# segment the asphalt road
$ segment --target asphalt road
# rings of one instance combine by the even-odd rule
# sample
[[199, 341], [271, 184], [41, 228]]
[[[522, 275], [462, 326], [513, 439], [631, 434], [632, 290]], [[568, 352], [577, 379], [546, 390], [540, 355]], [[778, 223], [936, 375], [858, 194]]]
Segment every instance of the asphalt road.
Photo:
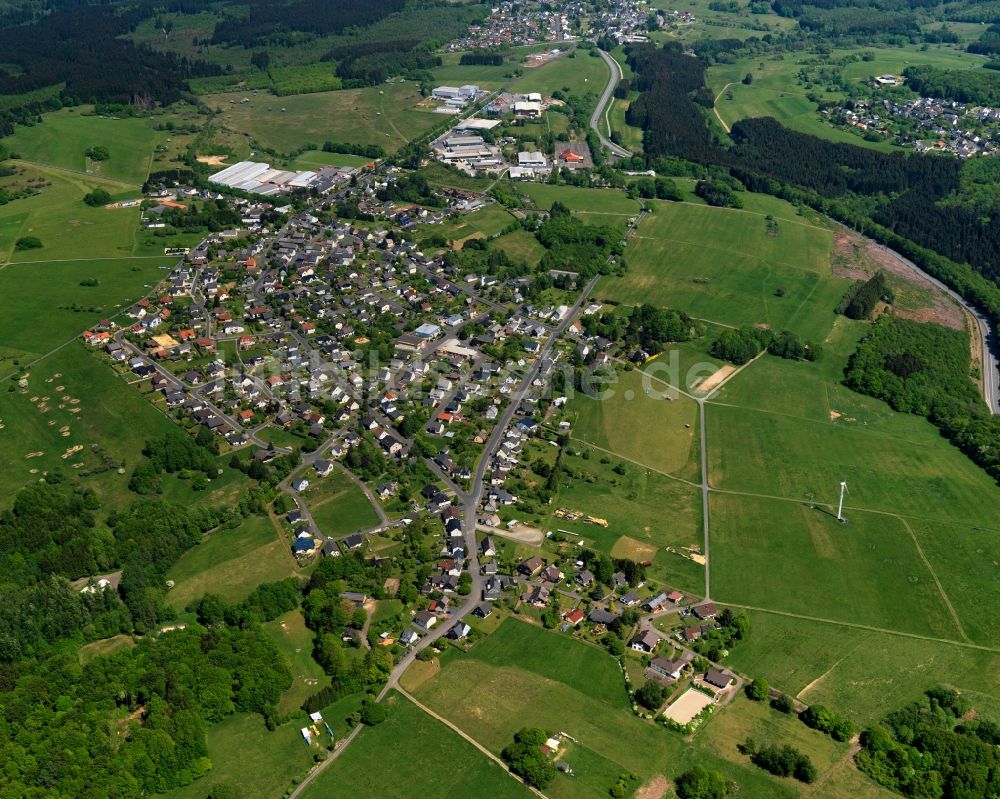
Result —
[[632, 152], [616, 144], [606, 137], [601, 129], [600, 120], [606, 113], [612, 94], [622, 77], [621, 67], [616, 60], [603, 50], [598, 49], [598, 53], [609, 67], [610, 73], [609, 81], [590, 119], [590, 126], [597, 134], [603, 146], [609, 149], [614, 156], [628, 158], [632, 156]]

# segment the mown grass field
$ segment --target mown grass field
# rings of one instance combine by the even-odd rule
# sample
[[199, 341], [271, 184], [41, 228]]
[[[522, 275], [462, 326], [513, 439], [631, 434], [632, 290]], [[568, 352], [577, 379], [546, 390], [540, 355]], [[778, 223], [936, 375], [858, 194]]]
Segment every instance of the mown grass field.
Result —
[[311, 765], [313, 753], [319, 750], [307, 746], [300, 734], [301, 720], [295, 719], [273, 731], [268, 731], [260, 715], [238, 713], [208, 728], [206, 735], [209, 754], [213, 766], [211, 771], [201, 779], [163, 795], [167, 799], [205, 799], [215, 785], [226, 784], [233, 786], [247, 799], [272, 799], [283, 795], [292, 784], [293, 779], [304, 775]]
[[379, 520], [366, 495], [344, 474], [336, 470], [327, 478], [310, 477], [311, 486], [302, 495], [321, 533], [333, 537], [344, 536], [359, 530], [377, 525]]
[[519, 93], [539, 92], [548, 97], [553, 91], [562, 90], [564, 94], [579, 95], [593, 94], [594, 104], [606, 86], [609, 76], [608, 68], [596, 53], [592, 56], [586, 51], [581, 51], [561, 56], [539, 67], [524, 68], [522, 76], [510, 83], [510, 90]]
[[444, 116], [428, 111], [414, 109], [421, 98], [416, 84], [407, 82], [381, 85], [377, 87], [276, 97], [262, 92], [207, 95], [203, 99], [210, 107], [221, 112], [220, 125], [243, 134], [247, 140], [254, 139], [264, 146], [288, 153], [306, 144], [320, 146], [327, 140], [346, 143], [379, 144], [391, 153], [410, 140], [444, 121]]
[[177, 610], [183, 608], [190, 602], [210, 592], [232, 602], [243, 600], [258, 584], [284, 579], [296, 574], [296, 565], [287, 542], [279, 538], [273, 522], [267, 516], [251, 516], [234, 529], [221, 529], [205, 537], [201, 543], [184, 553], [168, 572], [167, 577], [176, 583], [167, 595], [168, 603]]
[[325, 152], [321, 150], [311, 150], [303, 153], [290, 162], [289, 168], [293, 169], [304, 170], [316, 169], [326, 166], [351, 167], [363, 167], [373, 161], [373, 159], [357, 155]]
[[518, 192], [531, 198], [537, 207], [542, 210], [548, 210], [556, 200], [562, 203], [589, 225], [609, 225], [623, 228], [627, 227], [628, 221], [639, 213], [640, 207], [637, 201], [629, 199], [623, 191], [612, 189], [593, 189], [543, 184], [523, 184], [516, 187]]
[[[18, 126], [14, 134], [5, 141], [6, 146], [20, 158], [121, 181], [139, 186], [146, 180], [154, 147], [166, 134], [154, 130], [148, 118], [126, 118], [118, 119], [95, 115], [88, 105], [45, 114], [42, 123], [29, 127]], [[85, 156], [85, 151], [96, 145], [107, 146], [110, 156], [106, 161], [92, 161]]]
[[753, 497], [712, 494], [710, 502], [713, 596], [719, 600], [959, 641], [960, 634], [932, 577], [903, 522], [890, 516], [850, 511], [850, 524], [839, 524], [833, 512], [796, 503]]
[[376, 796], [388, 799], [408, 799], [412, 797], [487, 796], [503, 799], [528, 799], [531, 795], [528, 789], [467, 742], [398, 693], [393, 693], [384, 700], [389, 717], [381, 725], [363, 730], [357, 741], [331, 766], [324, 771], [303, 793], [305, 799], [350, 799], [361, 796]]
[[288, 713], [300, 707], [308, 697], [325, 687], [329, 682], [329, 678], [312, 656], [314, 633], [306, 627], [301, 611], [296, 609], [264, 624], [263, 629], [279, 648], [286, 660], [292, 672], [293, 684], [281, 697], [278, 706], [279, 713]]
[[630, 268], [624, 278], [607, 277], [597, 286], [599, 295], [627, 304], [649, 303], [683, 310], [694, 316], [733, 326], [763, 323], [775, 329], [791, 329], [808, 340], [821, 337], [833, 319], [817, 309], [833, 308], [849, 282], [833, 278], [828, 263], [833, 240], [830, 231], [792, 222], [779, 222], [778, 236], [769, 235], [766, 219], [756, 213], [687, 204], [659, 202], [630, 239], [624, 256]]
[[523, 262], [532, 267], [536, 267], [544, 254], [545, 250], [532, 233], [522, 230], [518, 230], [504, 235], [495, 240], [494, 246], [504, 251], [515, 262]]
[[664, 473], [693, 478], [698, 467], [697, 452], [697, 404], [687, 396], [669, 390], [663, 383], [653, 380], [638, 370], [626, 371], [619, 363], [616, 367], [616, 381], [604, 385], [604, 391], [593, 396], [580, 394], [575, 397], [570, 408], [570, 416], [576, 415], [573, 430], [574, 437], [619, 454]]
[[471, 238], [488, 238], [499, 233], [513, 222], [514, 218], [507, 209], [495, 203], [468, 214], [464, 214], [453, 220], [446, 221], [439, 225], [432, 225], [425, 228], [428, 233], [433, 234], [437, 233], [456, 244]]
[[[493, 634], [475, 645], [468, 655], [455, 654], [442, 658], [441, 670], [430, 670], [422, 683], [412, 689], [420, 699], [492, 751], [499, 752], [522, 726], [538, 726], [551, 732], [565, 732], [574, 739], [560, 757], [574, 769], [575, 778], [559, 774], [545, 792], [556, 799], [605, 797], [620, 774], [634, 774], [644, 783], [659, 775], [673, 780], [694, 762], [719, 771], [739, 783], [743, 795], [766, 798], [800, 796], [803, 790], [791, 781], [775, 779], [749, 764], [728, 742], [732, 734], [726, 728], [713, 735], [712, 727], [728, 713], [744, 714], [742, 702], [711, 719], [692, 741], [635, 717], [625, 703], [623, 678], [616, 662], [600, 649], [565, 636], [511, 619], [504, 622]], [[830, 745], [819, 739], [809, 747], [826, 752]], [[748, 722], [730, 721], [750, 728], [756, 721], [751, 717]], [[870, 791], [857, 793], [857, 797], [880, 796]], [[831, 753], [824, 762], [833, 761]]]

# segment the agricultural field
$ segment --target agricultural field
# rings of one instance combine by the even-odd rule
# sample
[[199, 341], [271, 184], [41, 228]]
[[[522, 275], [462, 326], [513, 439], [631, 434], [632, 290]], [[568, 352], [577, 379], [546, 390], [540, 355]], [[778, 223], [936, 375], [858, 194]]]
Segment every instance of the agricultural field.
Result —
[[286, 660], [292, 672], [293, 684], [282, 696], [278, 705], [279, 713], [288, 713], [300, 707], [308, 697], [320, 690], [328, 684], [329, 678], [312, 657], [314, 633], [306, 627], [301, 611], [296, 609], [264, 624], [263, 629], [279, 648]]
[[[738, 752], [723, 744], [728, 733], [725, 729], [709, 739], [713, 726], [729, 713], [743, 714], [742, 703], [717, 713], [691, 741], [634, 716], [626, 703], [623, 679], [616, 661], [595, 646], [509, 618], [490, 636], [476, 644], [468, 655], [449, 653], [441, 658], [440, 670], [429, 670], [420, 684], [409, 688], [406, 676], [402, 683], [421, 700], [493, 752], [499, 752], [522, 726], [536, 726], [570, 735], [560, 756], [575, 772], [574, 778], [559, 774], [545, 792], [554, 799], [607, 797], [609, 788], [621, 774], [635, 774], [643, 784], [662, 777], [673, 779], [695, 761], [738, 782], [744, 795], [763, 798], [799, 796], [801, 790], [789, 781], [780, 781], [749, 765]], [[813, 746], [825, 750], [829, 745], [820, 739]]]
[[[18, 157], [29, 161], [60, 167], [74, 172], [121, 181], [138, 187], [146, 180], [154, 148], [165, 135], [154, 130], [150, 118], [114, 118], [96, 115], [88, 105], [45, 114], [42, 123], [29, 127], [17, 126], [15, 133], [5, 140], [5, 145]], [[103, 161], [90, 160], [84, 153], [93, 146], [106, 146], [110, 157]]]
[[384, 700], [389, 717], [381, 725], [363, 730], [358, 741], [345, 752], [335, 764], [325, 770], [303, 793], [304, 799], [352, 799], [359, 796], [377, 796], [389, 799], [406, 799], [410, 797], [489, 796], [501, 799], [528, 799], [531, 795], [528, 789], [467, 742], [398, 693], [393, 693]]
[[205, 799], [215, 785], [226, 784], [236, 787], [246, 799], [269, 799], [283, 795], [294, 779], [305, 775], [312, 763], [314, 750], [306, 746], [299, 731], [302, 724], [300, 719], [293, 719], [272, 732], [268, 731], [261, 716], [239, 712], [208, 728], [207, 735], [208, 756], [212, 762], [212, 770], [204, 777], [188, 785], [163, 794], [164, 799]]
[[321, 533], [330, 537], [344, 536], [362, 529], [378, 525], [379, 519], [366, 495], [342, 472], [336, 470], [327, 478], [311, 478], [311, 485], [302, 495]]
[[516, 190], [521, 194], [528, 196], [539, 210], [548, 210], [556, 200], [562, 203], [586, 223], [593, 225], [606, 225], [626, 228], [630, 219], [634, 218], [641, 210], [638, 202], [627, 197], [624, 192], [613, 189], [594, 189], [531, 183], [516, 186]]
[[655, 202], [655, 211], [643, 220], [624, 252], [630, 269], [624, 278], [606, 277], [597, 287], [598, 296], [626, 304], [650, 303], [682, 310], [696, 317], [731, 326], [764, 323], [777, 330], [791, 329], [807, 341], [821, 339], [833, 320], [815, 309], [834, 307], [850, 283], [832, 276], [829, 263], [833, 240], [831, 232], [804, 222], [778, 220], [776, 235], [759, 213], [679, 203]]
[[918, 698], [923, 691], [944, 681], [964, 692], [977, 692], [993, 697], [1000, 695], [1000, 653], [944, 643], [750, 610], [751, 635], [732, 650], [726, 664], [742, 672], [768, 679], [773, 686], [808, 703], [820, 703], [836, 709], [861, 725], [869, 724], [888, 712]]
[[[105, 468], [104, 456], [133, 468], [146, 440], [170, 431], [175, 425], [153, 407], [135, 390], [116, 377], [110, 368], [85, 351], [82, 344], [74, 343], [28, 368], [26, 387], [0, 390], [0, 495], [9, 503], [18, 489], [40, 478], [45, 472], [59, 470], [65, 475], [89, 471], [100, 472]], [[129, 478], [111, 470], [85, 480], [104, 501], [116, 499]], [[3, 361], [3, 369], [9, 371], [12, 361]]]
[[594, 50], [593, 57], [586, 51], [579, 50], [574, 53], [561, 56], [541, 66], [523, 69], [523, 75], [511, 82], [509, 88], [511, 92], [522, 93], [538, 92], [550, 97], [553, 91], [560, 90], [565, 94], [580, 95], [592, 94], [595, 105], [608, 80], [608, 68]]
[[182, 609], [190, 602], [210, 593], [215, 594], [230, 602], [242, 601], [258, 584], [280, 580], [297, 574], [296, 565], [287, 541], [279, 533], [270, 517], [255, 515], [246, 519], [235, 528], [229, 529], [222, 528], [208, 535], [196, 546], [186, 551], [168, 572], [167, 579], [175, 581], [175, 585], [167, 595], [168, 604], [177, 609]]
[[416, 83], [400, 82], [370, 88], [294, 95], [279, 97], [260, 91], [206, 95], [202, 100], [221, 115], [215, 120], [219, 125], [242, 134], [248, 142], [255, 140], [263, 146], [288, 153], [308, 144], [319, 146], [328, 140], [366, 145], [379, 144], [389, 152], [394, 152], [405, 143], [445, 121], [441, 115], [414, 108], [421, 99]]

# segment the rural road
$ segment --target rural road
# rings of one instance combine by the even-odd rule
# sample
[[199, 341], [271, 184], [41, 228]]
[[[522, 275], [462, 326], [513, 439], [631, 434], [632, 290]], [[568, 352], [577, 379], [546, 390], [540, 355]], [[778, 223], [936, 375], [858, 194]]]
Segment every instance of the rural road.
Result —
[[602, 116], [606, 118], [606, 114], [613, 93], [618, 83], [622, 78], [622, 69], [616, 60], [603, 50], [599, 49], [597, 51], [608, 66], [610, 71], [609, 81], [590, 119], [590, 126], [597, 134], [602, 144], [611, 151], [613, 156], [624, 158], [628, 158], [633, 155], [630, 151], [616, 144], [604, 135], [600, 126], [600, 120]]
[[985, 315], [977, 308], [967, 301], [962, 296], [934, 277], [923, 270], [919, 266], [895, 251], [876, 243], [879, 248], [925, 277], [930, 283], [950, 297], [973, 316], [976, 322], [981, 340], [983, 357], [982, 371], [984, 396], [992, 414], [1000, 414], [1000, 364], [998, 360], [995, 333]]

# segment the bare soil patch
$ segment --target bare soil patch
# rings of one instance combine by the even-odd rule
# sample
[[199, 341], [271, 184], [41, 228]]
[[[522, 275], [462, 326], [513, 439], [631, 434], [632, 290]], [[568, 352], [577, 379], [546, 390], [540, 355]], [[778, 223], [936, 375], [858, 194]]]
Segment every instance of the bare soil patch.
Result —
[[704, 380], [692, 387], [700, 393], [708, 394], [721, 384], [736, 371], [736, 367], [728, 364], [721, 367], [715, 372]]
[[961, 308], [949, 297], [932, 284], [926, 276], [875, 243], [846, 231], [835, 232], [833, 256], [831, 262], [834, 276], [857, 280], [867, 279], [880, 270], [901, 279], [910, 284], [918, 291], [930, 295], [930, 301], [911, 308], [894, 307], [894, 312], [901, 317], [920, 322], [933, 322], [953, 329], [962, 330], [965, 325]]
[[477, 529], [514, 541], [531, 545], [540, 545], [544, 539], [544, 534], [542, 530], [535, 527], [520, 524], [512, 528], [493, 528], [477, 525]]
[[665, 776], [661, 774], [657, 774], [639, 788], [635, 794], [635, 799], [662, 799], [667, 793], [671, 786]]
[[216, 155], [208, 156], [200, 155], [195, 158], [200, 163], [215, 166], [223, 164], [225, 161], [227, 156], [223, 155]]

